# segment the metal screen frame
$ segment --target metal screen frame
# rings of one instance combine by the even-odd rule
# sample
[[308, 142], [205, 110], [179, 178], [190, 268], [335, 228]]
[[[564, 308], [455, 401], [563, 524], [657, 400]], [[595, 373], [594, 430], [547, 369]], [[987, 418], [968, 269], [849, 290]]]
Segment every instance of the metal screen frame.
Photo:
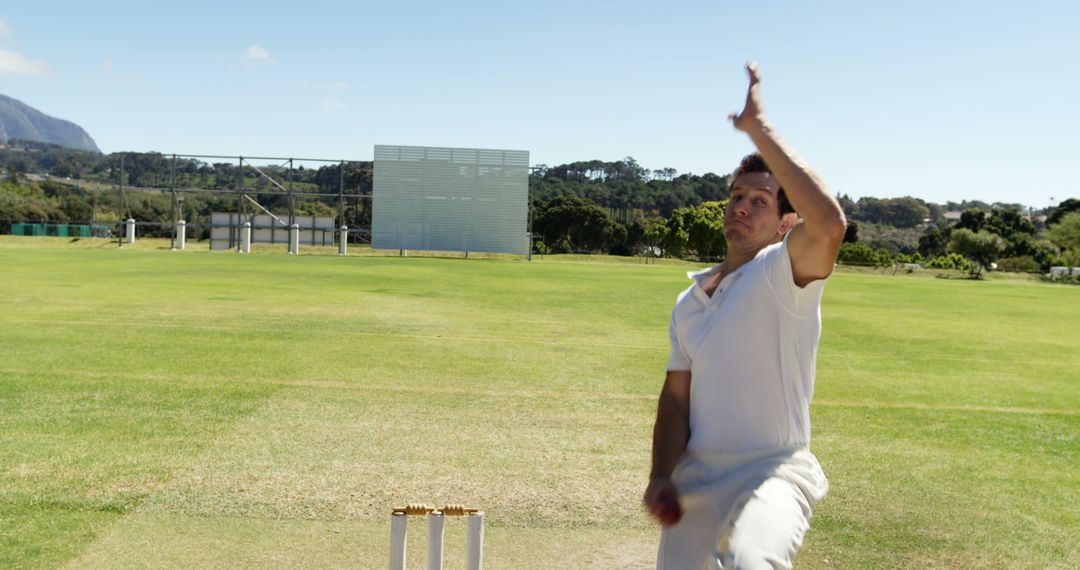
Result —
[[[211, 212], [210, 250], [214, 251], [231, 249], [238, 246], [241, 240], [239, 233], [244, 222], [252, 222], [251, 244], [287, 244], [289, 239], [289, 226], [266, 214], [248, 216], [235, 213], [219, 212]], [[322, 216], [294, 216], [294, 222], [299, 226], [298, 245], [315, 246], [331, 246], [335, 244], [336, 230], [334, 226], [335, 218]]]

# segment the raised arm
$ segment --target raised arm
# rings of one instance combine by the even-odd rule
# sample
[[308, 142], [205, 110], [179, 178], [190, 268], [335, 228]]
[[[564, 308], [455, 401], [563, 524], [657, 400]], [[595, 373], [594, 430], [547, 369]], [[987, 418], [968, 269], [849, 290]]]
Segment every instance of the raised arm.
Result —
[[815, 280], [827, 277], [832, 271], [846, 229], [846, 219], [838, 203], [811, 168], [777, 133], [765, 119], [761, 103], [759, 74], [755, 64], [748, 63], [749, 84], [745, 107], [741, 113], [729, 115], [736, 129], [748, 134], [786, 194], [787, 198], [802, 220], [792, 230], [787, 240], [795, 284], [801, 287]]

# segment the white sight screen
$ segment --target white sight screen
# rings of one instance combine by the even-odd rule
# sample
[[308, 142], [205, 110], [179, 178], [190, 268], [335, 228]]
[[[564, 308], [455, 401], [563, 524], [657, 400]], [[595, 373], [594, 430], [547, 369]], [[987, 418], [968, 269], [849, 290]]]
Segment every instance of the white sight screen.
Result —
[[374, 178], [372, 236], [372, 247], [378, 249], [496, 252], [520, 254], [528, 254], [527, 216], [529, 151], [376, 145], [374, 152]]

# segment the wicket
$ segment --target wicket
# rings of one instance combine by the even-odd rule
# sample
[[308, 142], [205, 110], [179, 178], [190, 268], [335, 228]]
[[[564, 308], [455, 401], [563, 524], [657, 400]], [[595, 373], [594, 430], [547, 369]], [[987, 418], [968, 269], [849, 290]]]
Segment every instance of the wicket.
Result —
[[405, 570], [407, 527], [409, 516], [426, 516], [428, 520], [427, 570], [443, 570], [443, 560], [444, 524], [446, 516], [467, 516], [467, 560], [466, 569], [471, 570], [482, 570], [483, 529], [483, 513], [477, 509], [465, 507], [461, 505], [448, 505], [441, 509], [422, 504], [409, 504], [404, 507], [393, 509], [391, 520], [390, 570]]

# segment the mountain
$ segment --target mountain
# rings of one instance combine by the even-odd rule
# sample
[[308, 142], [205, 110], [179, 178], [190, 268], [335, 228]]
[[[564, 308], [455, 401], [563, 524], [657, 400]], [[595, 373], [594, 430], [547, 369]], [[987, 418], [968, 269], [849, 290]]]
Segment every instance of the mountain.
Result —
[[100, 152], [95, 142], [83, 128], [71, 122], [49, 116], [15, 99], [0, 94], [0, 144], [12, 138], [51, 143], [70, 148], [95, 152]]

